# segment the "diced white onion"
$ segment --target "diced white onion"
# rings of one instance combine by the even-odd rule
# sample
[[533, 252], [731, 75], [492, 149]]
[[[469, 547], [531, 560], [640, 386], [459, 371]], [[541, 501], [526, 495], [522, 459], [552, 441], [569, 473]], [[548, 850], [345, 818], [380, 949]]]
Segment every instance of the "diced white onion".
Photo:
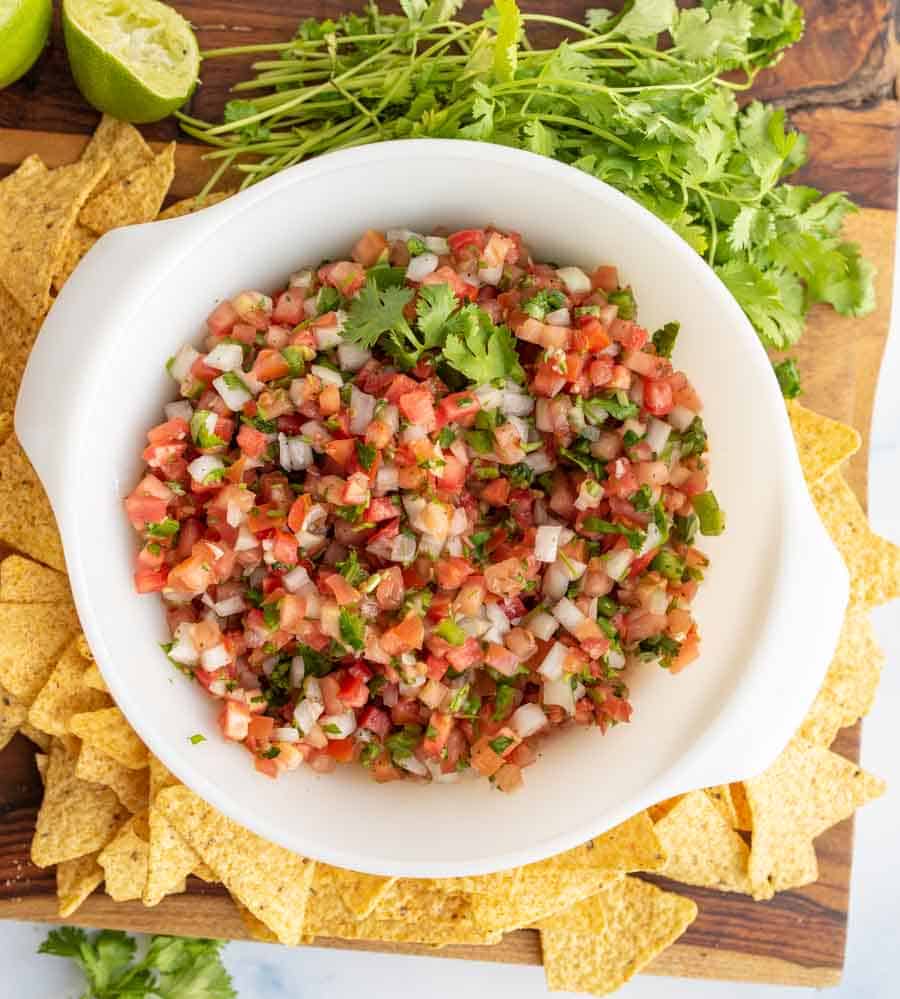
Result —
[[396, 466], [388, 464], [381, 464], [376, 472], [375, 487], [374, 492], [378, 495], [383, 495], [398, 490], [398, 471]]
[[291, 689], [298, 689], [302, 688], [303, 682], [305, 675], [305, 663], [302, 656], [294, 656], [291, 661], [290, 676]]
[[380, 416], [381, 421], [390, 429], [391, 433], [395, 433], [399, 430], [400, 416], [398, 407], [393, 404], [389, 404], [382, 409]]
[[654, 454], [659, 455], [666, 446], [673, 427], [668, 423], [662, 421], [655, 418], [651, 418], [648, 425], [647, 434], [647, 442]]
[[341, 388], [343, 385], [343, 379], [340, 373], [330, 368], [320, 365], [312, 365], [311, 369], [311, 373], [317, 377], [325, 384], [331, 384]]
[[322, 714], [324, 710], [324, 706], [321, 702], [313, 700], [307, 695], [307, 698], [299, 702], [294, 709], [293, 717], [300, 731], [307, 735], [316, 724], [318, 719]]
[[440, 255], [444, 255], [449, 253], [449, 245], [445, 237], [439, 236], [427, 236], [424, 240], [424, 244], [430, 252]]
[[669, 413], [667, 417], [668, 422], [678, 431], [686, 431], [696, 416], [696, 413], [683, 406], [676, 405]]
[[305, 289], [310, 287], [313, 282], [313, 270], [305, 268], [291, 274], [289, 278], [289, 287], [297, 287]]
[[527, 454], [523, 460], [533, 471], [537, 476], [551, 470], [555, 467], [554, 463], [546, 452], [542, 449]]
[[504, 390], [500, 408], [503, 413], [508, 416], [526, 416], [530, 414], [534, 407], [534, 400], [531, 396], [517, 391], [507, 389]]
[[561, 677], [549, 681], [543, 685], [542, 698], [544, 704], [561, 706], [570, 715], [574, 715], [575, 710], [574, 695], [568, 677]]
[[406, 279], [410, 281], [418, 283], [437, 269], [439, 264], [438, 256], [431, 252], [426, 252], [411, 258], [406, 270]]
[[533, 635], [537, 638], [543, 641], [548, 641], [557, 630], [559, 626], [559, 622], [551, 615], [543, 611], [539, 611], [529, 616], [525, 624], [525, 628]]
[[204, 671], [211, 672], [227, 665], [231, 660], [231, 655], [222, 643], [202, 652], [200, 659], [200, 664]]
[[318, 421], [314, 420], [310, 420], [300, 426], [301, 435], [308, 440], [314, 451], [322, 452], [325, 444], [332, 440], [332, 436], [328, 430]]
[[322, 715], [319, 724], [329, 740], [338, 740], [346, 738], [356, 730], [356, 718], [353, 709], [339, 714]]
[[456, 507], [450, 521], [449, 531], [450, 535], [455, 536], [463, 534], [468, 528], [468, 517], [463, 507]]
[[313, 676], [305, 677], [304, 684], [304, 693], [306, 699], [315, 703], [323, 703], [323, 697], [320, 684], [318, 678]]
[[491, 629], [491, 624], [484, 617], [462, 617], [457, 622], [462, 629], [468, 635], [479, 638]]
[[315, 317], [318, 313], [318, 295], [313, 295], [313, 296], [306, 298], [303, 303], [303, 308], [304, 316], [309, 319]]
[[620, 651], [611, 647], [606, 656], [607, 663], [611, 668], [620, 669], [624, 667], [626, 660], [624, 654]]
[[294, 743], [300, 741], [300, 735], [296, 728], [292, 726], [273, 728], [271, 735], [271, 741], [275, 742]]
[[626, 574], [634, 558], [634, 554], [630, 548], [622, 548], [614, 551], [606, 557], [606, 570], [608, 575], [613, 579], [620, 582]]
[[225, 468], [223, 461], [218, 457], [211, 455], [202, 455], [192, 461], [188, 466], [188, 470], [192, 478], [197, 482], [202, 484], [210, 474], [218, 470]]
[[560, 561], [556, 561], [546, 569], [542, 583], [542, 594], [550, 600], [557, 600], [564, 596], [569, 585], [570, 579], [565, 567]]
[[574, 634], [586, 619], [584, 613], [568, 598], [564, 597], [551, 609], [551, 613], [560, 623], [565, 628], [569, 631]]
[[191, 345], [185, 344], [177, 351], [168, 367], [171, 375], [174, 380], [180, 383], [187, 378], [194, 363], [200, 355], [196, 349]]
[[411, 239], [416, 239], [423, 241], [422, 236], [410, 230], [403, 228], [393, 228], [386, 230], [385, 236], [388, 242], [395, 242], [399, 241], [404, 243]]
[[224, 372], [238, 370], [243, 366], [243, 347], [239, 344], [219, 343], [207, 355], [204, 362], [207, 366]]
[[220, 617], [225, 618], [237, 613], [241, 612], [247, 607], [244, 599], [239, 593], [233, 596], [214, 604], [215, 613]]
[[338, 324], [316, 327], [314, 333], [317, 349], [320, 351], [326, 351], [338, 346], [343, 342]]
[[536, 560], [547, 563], [556, 562], [560, 535], [562, 528], [558, 526], [550, 526], [546, 525], [538, 527], [536, 532], [534, 549]]
[[166, 404], [164, 409], [167, 420], [182, 419], [190, 424], [193, 414], [193, 409], [190, 402], [184, 399]]
[[393, 541], [390, 558], [391, 561], [406, 563], [412, 561], [416, 553], [416, 543], [414, 539], [405, 534], [400, 533]]
[[646, 535], [639, 554], [644, 555], [656, 548], [661, 542], [662, 538], [662, 534], [656, 523], [652, 522], [647, 527]]
[[424, 439], [429, 434], [425, 427], [419, 424], [411, 424], [402, 431], [400, 439], [402, 444], [409, 444]]
[[568, 653], [566, 647], [559, 642], [555, 642], [545, 657], [538, 670], [540, 674], [551, 680], [560, 677], [563, 671], [563, 664]]
[[255, 535], [243, 524], [239, 530], [238, 536], [235, 542], [234, 549], [236, 552], [247, 551], [256, 548], [259, 542]]
[[547, 314], [544, 319], [544, 322], [549, 325], [561, 327], [567, 327], [571, 326], [571, 315], [568, 308], [561, 308]]
[[337, 349], [339, 364], [342, 370], [354, 372], [360, 370], [372, 356], [370, 351], [355, 344], [342, 342]]
[[170, 658], [185, 665], [197, 665], [199, 654], [191, 638], [191, 623], [185, 622], [178, 626], [174, 634], [174, 643], [168, 654]]
[[533, 703], [525, 703], [515, 710], [509, 720], [509, 726], [520, 738], [524, 739], [538, 732], [548, 724], [548, 720], [540, 705]]
[[306, 602], [305, 618], [312, 620], [316, 620], [320, 617], [321, 603], [321, 596], [315, 584], [309, 582], [298, 591], [304, 598]]
[[479, 385], [474, 391], [475, 396], [479, 399], [481, 408], [487, 410], [496, 409], [502, 404], [504, 391], [490, 385]]
[[397, 760], [398, 766], [416, 776], [429, 777], [428, 767], [413, 755]]
[[286, 590], [291, 593], [295, 593], [310, 581], [308, 573], [304, 566], [298, 565], [291, 570], [282, 577], [282, 582]]
[[506, 614], [498, 603], [491, 602], [486, 604], [485, 609], [485, 613], [491, 624], [492, 628], [502, 636], [509, 632], [511, 628], [511, 624], [509, 619]]
[[222, 375], [213, 380], [213, 386], [229, 410], [233, 412], [240, 411], [247, 402], [251, 400], [253, 394], [241, 384], [230, 385]]
[[209, 691], [213, 696], [220, 697], [224, 697], [227, 692], [227, 684], [225, 679], [220, 677], [212, 681], [209, 686]]
[[313, 464], [314, 458], [311, 446], [300, 437], [288, 437], [282, 433], [278, 433], [279, 449], [279, 464], [287, 471], [298, 471], [306, 468]]
[[501, 280], [503, 273], [503, 265], [501, 264], [491, 267], [479, 268], [478, 275], [479, 280], [485, 284], [492, 286], [496, 286]]
[[575, 581], [581, 578], [584, 574], [586, 570], [586, 564], [576, 559], [568, 558], [564, 560], [559, 560], [563, 566], [567, 576], [570, 581]]
[[557, 269], [557, 275], [564, 283], [569, 293], [575, 295], [586, 294], [591, 291], [591, 280], [585, 272], [578, 267], [570, 266]]

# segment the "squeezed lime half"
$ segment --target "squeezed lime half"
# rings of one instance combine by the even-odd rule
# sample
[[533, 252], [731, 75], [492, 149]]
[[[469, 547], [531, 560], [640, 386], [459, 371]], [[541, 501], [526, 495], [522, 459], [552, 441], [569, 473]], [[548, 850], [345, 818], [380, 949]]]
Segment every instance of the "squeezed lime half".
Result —
[[22, 76], [34, 64], [47, 42], [52, 18], [52, 0], [0, 0], [0, 89], [4, 88]]
[[123, 120], [139, 123], [160, 120], [185, 103], [197, 83], [200, 57], [196, 39], [188, 22], [170, 7], [155, 0], [63, 0], [63, 30], [72, 73], [83, 97], [96, 108]]

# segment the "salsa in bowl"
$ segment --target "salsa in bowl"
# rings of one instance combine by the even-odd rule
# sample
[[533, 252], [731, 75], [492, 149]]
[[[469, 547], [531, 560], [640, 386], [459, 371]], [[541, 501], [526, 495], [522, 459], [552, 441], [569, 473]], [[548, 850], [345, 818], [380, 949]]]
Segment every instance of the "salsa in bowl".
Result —
[[671, 359], [680, 327], [673, 321], [652, 333], [639, 324], [633, 289], [621, 286], [615, 266], [557, 266], [538, 260], [518, 233], [489, 227], [436, 233], [367, 230], [344, 258], [299, 269], [275, 292], [245, 290], [211, 310], [202, 342], [182, 346], [167, 363], [181, 395], [147, 434], [146, 472], [124, 505], [141, 541], [135, 574], [137, 592], [161, 594], [172, 639], [164, 646], [170, 660], [218, 701], [221, 735], [246, 747], [257, 770], [272, 778], [307, 764], [319, 774], [356, 761], [380, 783], [405, 778], [446, 782], [477, 773], [505, 792], [518, 788], [545, 735], [570, 723], [605, 730], [631, 720], [630, 679], [640, 669], [682, 670], [698, 656], [700, 638], [690, 607], [708, 563], [695, 538], [722, 533], [724, 518], [709, 484], [709, 454], [700, 396]]

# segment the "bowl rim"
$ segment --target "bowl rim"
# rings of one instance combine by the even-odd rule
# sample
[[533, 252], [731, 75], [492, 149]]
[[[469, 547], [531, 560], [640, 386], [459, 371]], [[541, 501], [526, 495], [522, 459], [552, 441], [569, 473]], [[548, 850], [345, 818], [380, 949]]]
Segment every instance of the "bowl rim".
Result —
[[[523, 150], [463, 140], [411, 139], [395, 140], [338, 151], [302, 163], [230, 197], [198, 214], [166, 221], [171, 233], [185, 238], [169, 241], [165, 265], [129, 304], [129, 313], [157, 290], [168, 274], [185, 263], [195, 245], [262, 200], [270, 198], [322, 174], [365, 165], [434, 155], [467, 161], [486, 161], [524, 170], [541, 178], [560, 179], [589, 198], [602, 200], [635, 224], [639, 239], [653, 241], [679, 256], [726, 319], [756, 346], [751, 352], [763, 405], [779, 405], [783, 416], [774, 420], [783, 507], [792, 507], [796, 517], [813, 509], [797, 461], [790, 425], [774, 378], [760, 376], [770, 363], [750, 323], [732, 295], [705, 260], [654, 214], [615, 188], [568, 165]], [[672, 776], [678, 770], [685, 774], [676, 784], [683, 791], [749, 776], [723, 772], [721, 780], [703, 778], [704, 766], [728, 737], [728, 706], [753, 684], [749, 676], [734, 686], [710, 728], [696, 736], [682, 756], [663, 769], [647, 787], [596, 818], [531, 846], [499, 851], [489, 859], [464, 864], [414, 861], [403, 864], [381, 858], [363, 858], [317, 844], [311, 854], [340, 867], [410, 877], [439, 877], [485, 873], [539, 860], [577, 845], [672, 793]], [[303, 836], [295, 830], [289, 834], [234, 800], [223, 781], [216, 784], [193, 767], [190, 758], [155, 732], [120, 671], [109, 669], [106, 678], [115, 699], [144, 742], [172, 772], [222, 813], [268, 839], [297, 851]], [[88, 642], [97, 649], [99, 666], [108, 657], [101, 608], [89, 594], [84, 577], [86, 540], [69, 502], [58, 501], [58, 512], [73, 592]], [[29, 362], [16, 410], [16, 427], [25, 449], [42, 476], [60, 477], [45, 468], [41, 474], [41, 444], [25, 420], [39, 365]], [[101, 238], [99, 245], [119, 244], [122, 250], [150, 228], [149, 224], [116, 230]], [[770, 606], [788, 579], [783, 560], [768, 600]], [[821, 647], [833, 648], [838, 635], [824, 628]], [[777, 750], [773, 748], [759, 770], [772, 761], [791, 735], [787, 731]], [[820, 541], [828, 539], [814, 514]], [[48, 486], [51, 502], [62, 494]], [[77, 448], [66, 457], [71, 467]], [[165, 228], [156, 225], [153, 232], [165, 234]], [[846, 591], [835, 602], [846, 603]], [[58, 301], [66, 303], [65, 288]], [[830, 656], [824, 657], [822, 676]], [[77, 440], [76, 417], [72, 432]], [[769, 622], [769, 609], [762, 616]]]

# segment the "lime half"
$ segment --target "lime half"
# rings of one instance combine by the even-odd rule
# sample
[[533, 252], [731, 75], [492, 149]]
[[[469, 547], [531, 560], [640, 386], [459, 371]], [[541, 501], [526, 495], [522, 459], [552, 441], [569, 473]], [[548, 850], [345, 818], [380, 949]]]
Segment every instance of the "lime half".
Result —
[[5, 87], [21, 77], [36, 61], [47, 41], [52, 17], [52, 0], [0, 0], [0, 89]]
[[63, 0], [63, 29], [72, 73], [83, 96], [96, 108], [120, 119], [132, 122], [158, 121], [185, 103], [196, 85], [200, 58], [196, 39], [188, 22], [170, 7], [155, 0]]

